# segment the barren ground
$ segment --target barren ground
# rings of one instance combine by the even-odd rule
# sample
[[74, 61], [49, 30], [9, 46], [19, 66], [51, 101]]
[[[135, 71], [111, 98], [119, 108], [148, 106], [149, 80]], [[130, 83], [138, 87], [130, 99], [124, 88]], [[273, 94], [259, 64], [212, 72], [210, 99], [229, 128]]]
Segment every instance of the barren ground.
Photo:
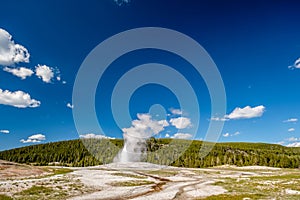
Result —
[[36, 167], [12, 163], [4, 161], [0, 161], [0, 199], [70, 199], [74, 200], [95, 199], [121, 200], [124, 199], [145, 200], [192, 199], [296, 199], [300, 199], [300, 170], [296, 169], [284, 169], [256, 166], [244, 167], [226, 166], [204, 169], [182, 168], [162, 166], [146, 163], [132, 163], [112, 164], [93, 167], [78, 168], [62, 167]]

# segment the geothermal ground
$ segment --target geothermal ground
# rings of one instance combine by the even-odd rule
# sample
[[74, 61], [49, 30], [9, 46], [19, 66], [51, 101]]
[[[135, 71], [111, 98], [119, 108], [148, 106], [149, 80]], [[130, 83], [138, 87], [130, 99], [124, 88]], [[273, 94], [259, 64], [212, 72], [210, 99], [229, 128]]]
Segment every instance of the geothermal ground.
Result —
[[284, 169], [254, 166], [247, 167], [224, 166], [205, 169], [182, 168], [162, 166], [146, 163], [126, 163], [112, 164], [93, 167], [76, 168], [62, 167], [35, 167], [8, 162], [4, 161], [0, 161], [0, 199], [65, 199], [80, 200], [89, 199], [93, 200], [97, 199], [120, 200], [124, 199], [145, 200], [192, 199], [296, 199], [300, 199], [300, 170], [296, 169]]

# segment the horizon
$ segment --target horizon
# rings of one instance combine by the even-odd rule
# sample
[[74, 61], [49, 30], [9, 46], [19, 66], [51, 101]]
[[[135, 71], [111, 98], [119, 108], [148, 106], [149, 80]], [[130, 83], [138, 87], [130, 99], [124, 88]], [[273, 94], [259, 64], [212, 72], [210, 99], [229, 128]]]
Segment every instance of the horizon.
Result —
[[[0, 106], [1, 112], [0, 121], [0, 151], [36, 144], [86, 138], [123, 138], [123, 134], [137, 133], [146, 138], [150, 136], [161, 138], [201, 140], [206, 139], [210, 123], [225, 123], [222, 131], [215, 136], [217, 143], [240, 142], [278, 144], [289, 147], [300, 147], [300, 96], [299, 92], [300, 62], [300, 43], [297, 39], [300, 33], [298, 10], [300, 2], [268, 1], [252, 1], [242, 2], [233, 0], [227, 1], [136, 1], [93, 0], [88, 3], [76, 0], [71, 5], [66, 2], [37, 1], [21, 2], [12, 1], [1, 3], [5, 9], [0, 14]], [[226, 109], [224, 114], [212, 113], [211, 96], [206, 82], [188, 60], [165, 50], [145, 49], [128, 52], [112, 62], [103, 74], [96, 88], [94, 109], [103, 132], [99, 131], [88, 118], [80, 123], [80, 131], [74, 121], [77, 110], [73, 87], [81, 67], [89, 54], [102, 42], [117, 34], [143, 27], [158, 27], [179, 32], [193, 39], [203, 47], [215, 64], [224, 84], [226, 93]], [[132, 120], [121, 113], [117, 120], [111, 104], [120, 102], [111, 100], [115, 91], [115, 87], [123, 77], [135, 67], [146, 63], [167, 65], [172, 68], [186, 79], [195, 91], [199, 106], [195, 109], [192, 104], [182, 108], [181, 103], [171, 88], [154, 83], [141, 86], [129, 97], [128, 112]], [[186, 94], [180, 77], [166, 77], [159, 77], [175, 87], [180, 87], [186, 102], [193, 101], [192, 96]], [[124, 97], [126, 90], [120, 90], [119, 97]], [[79, 108], [83, 110], [87, 109], [88, 105]], [[190, 53], [193, 59], [199, 58]], [[136, 77], [141, 80], [148, 77]]]
[[[300, 147], [289, 147], [281, 144], [275, 143], [270, 143], [258, 142], [254, 142], [236, 141], [231, 141], [225, 142], [217, 141], [216, 144], [239, 144], [243, 143], [248, 144], [261, 144], [272, 145], [276, 145], [288, 148], [294, 148], [299, 149]], [[41, 145], [51, 143], [56, 143], [72, 141], [78, 140], [80, 141], [83, 139], [77, 138], [76, 139], [64, 140], [47, 142], [39, 143], [32, 143], [29, 145], [22, 146], [10, 149], [1, 150], [0, 152], [8, 151], [21, 148], [25, 148], [30, 146]], [[208, 141], [196, 139], [192, 139], [191, 141], [195, 141], [209, 143], [214, 143]], [[187, 141], [191, 139], [181, 139], [163, 138], [155, 138], [158, 139], [163, 139], [180, 140]], [[107, 140], [125, 140], [122, 138], [111, 138]], [[91, 138], [94, 139], [96, 138]]]

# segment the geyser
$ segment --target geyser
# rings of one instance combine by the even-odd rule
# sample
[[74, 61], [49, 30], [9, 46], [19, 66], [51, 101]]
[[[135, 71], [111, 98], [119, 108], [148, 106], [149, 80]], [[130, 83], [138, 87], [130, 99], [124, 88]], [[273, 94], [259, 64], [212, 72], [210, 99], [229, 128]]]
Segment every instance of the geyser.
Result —
[[137, 120], [133, 120], [131, 128], [123, 128], [124, 147], [123, 148], [114, 159], [114, 162], [137, 162], [141, 161], [142, 157], [146, 155], [146, 140], [151, 137], [156, 135], [165, 129], [163, 128], [170, 125], [166, 120], [153, 120], [150, 114], [137, 114]]

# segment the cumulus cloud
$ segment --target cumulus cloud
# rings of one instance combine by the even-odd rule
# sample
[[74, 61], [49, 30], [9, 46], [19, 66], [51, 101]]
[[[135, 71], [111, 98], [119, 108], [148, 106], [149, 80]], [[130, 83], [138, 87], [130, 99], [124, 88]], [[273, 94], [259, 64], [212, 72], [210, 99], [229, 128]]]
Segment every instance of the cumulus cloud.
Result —
[[9, 134], [11, 132], [8, 130], [0, 130], [0, 133]]
[[295, 128], [290, 128], [289, 127], [288, 132], [292, 132], [295, 131]]
[[128, 134], [134, 136], [145, 138], [152, 137], [150, 136], [156, 135], [162, 131], [163, 131], [165, 127], [169, 126], [169, 123], [165, 120], [158, 120], [160, 121], [154, 120], [152, 119], [151, 115], [147, 114], [137, 114], [137, 120], [133, 120], [132, 122], [132, 126], [129, 128], [124, 128], [121, 130], [125, 133], [123, 134]]
[[261, 117], [265, 111], [265, 107], [262, 105], [254, 107], [247, 106], [243, 108], [238, 108], [240, 107], [235, 108], [229, 115], [225, 115], [225, 118], [228, 119], [248, 119], [252, 118]]
[[75, 106], [70, 103], [67, 103], [67, 107], [73, 109], [74, 107]]
[[40, 106], [41, 102], [34, 99], [33, 100], [29, 94], [22, 91], [17, 91], [13, 92], [6, 90], [4, 90], [0, 89], [0, 104], [7, 105], [19, 108], [25, 108], [30, 107], [34, 108]]
[[261, 117], [265, 111], [265, 107], [262, 105], [254, 107], [247, 106], [243, 108], [238, 107], [233, 110], [230, 114], [226, 115], [223, 117], [212, 117], [211, 120], [214, 121], [225, 121], [241, 119], [249, 119], [254, 118]]
[[287, 68], [291, 69], [300, 69], [300, 58], [299, 58], [294, 62], [295, 63]]
[[31, 76], [34, 72], [30, 69], [23, 67], [17, 68], [13, 68], [5, 67], [3, 70], [12, 74], [15, 76], [19, 77], [23, 80], [26, 79], [26, 78]]
[[300, 147], [300, 142], [293, 142], [295, 143], [291, 143], [285, 146], [289, 147]]
[[28, 63], [30, 55], [27, 49], [23, 46], [14, 42], [11, 35], [5, 30], [0, 28], [0, 65], [5, 66], [11, 66], [15, 64], [23, 62]]
[[167, 138], [171, 137], [170, 136], [168, 133], [164, 136]]
[[283, 121], [284, 123], [293, 122], [297, 122], [299, 120], [296, 118], [291, 118]]
[[102, 135], [91, 133], [86, 134], [80, 135], [80, 138], [85, 139], [116, 139], [114, 138]]
[[46, 140], [46, 139], [45, 135], [41, 134], [36, 134], [31, 136], [30, 136], [25, 140], [26, 139], [21, 139], [20, 142], [23, 143], [38, 143], [42, 141]]
[[294, 137], [295, 136], [287, 138], [282, 141], [281, 141], [276, 144], [284, 145], [288, 147], [300, 147], [300, 138]]
[[223, 133], [223, 137], [229, 137], [231, 135], [229, 133], [225, 133], [224, 135]]
[[49, 83], [50, 83], [52, 79], [54, 76], [53, 68], [50, 67], [45, 65], [39, 65], [37, 66], [36, 66], [35, 70], [36, 76], [44, 81], [44, 82]]
[[170, 123], [178, 129], [183, 129], [188, 127], [192, 125], [191, 120], [189, 118], [183, 117], [177, 117], [179, 118], [174, 118], [170, 119]]
[[173, 134], [175, 135], [170, 138], [177, 139], [191, 139], [192, 138], [192, 134], [186, 133], [175, 133], [177, 134]]
[[169, 109], [172, 114], [175, 115], [182, 115], [183, 114], [182, 110], [178, 109], [171, 108]]

